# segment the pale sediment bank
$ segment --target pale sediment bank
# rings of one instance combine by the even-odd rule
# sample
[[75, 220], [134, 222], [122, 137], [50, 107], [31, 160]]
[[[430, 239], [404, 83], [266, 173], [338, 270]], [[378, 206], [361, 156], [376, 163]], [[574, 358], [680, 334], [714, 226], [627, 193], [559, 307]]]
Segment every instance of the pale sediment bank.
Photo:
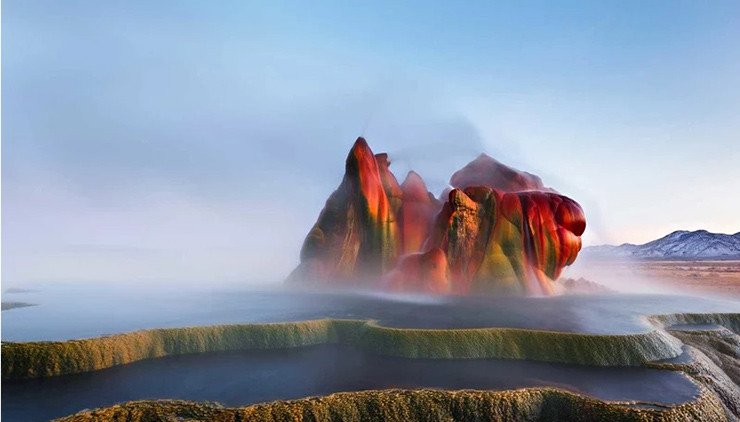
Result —
[[717, 325], [722, 326], [736, 333], [740, 334], [740, 314], [736, 313], [674, 313], [672, 314], [654, 315], [647, 317], [648, 322], [657, 327], [664, 328], [677, 325]]

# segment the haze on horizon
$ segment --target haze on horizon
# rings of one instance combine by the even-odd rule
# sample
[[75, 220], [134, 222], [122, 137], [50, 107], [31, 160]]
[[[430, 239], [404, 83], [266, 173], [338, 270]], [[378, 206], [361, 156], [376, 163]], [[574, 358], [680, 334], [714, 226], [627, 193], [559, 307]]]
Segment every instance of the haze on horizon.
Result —
[[253, 2], [123, 2], [6, 0], [3, 5], [3, 46], [2, 279], [8, 285], [59, 280], [140, 283], [282, 280], [296, 265], [301, 244], [327, 198], [341, 181], [346, 154], [357, 136], [364, 135], [375, 152], [388, 152], [399, 180], [412, 168], [422, 175], [435, 194], [441, 192], [451, 174], [483, 151], [507, 164], [533, 173], [583, 206], [589, 223], [584, 244], [645, 242], [679, 229], [734, 233], [740, 231], [740, 138], [740, 3], [702, 3], [690, 1], [540, 2], [469, 3], [391, 2], [305, 4], [297, 1]]

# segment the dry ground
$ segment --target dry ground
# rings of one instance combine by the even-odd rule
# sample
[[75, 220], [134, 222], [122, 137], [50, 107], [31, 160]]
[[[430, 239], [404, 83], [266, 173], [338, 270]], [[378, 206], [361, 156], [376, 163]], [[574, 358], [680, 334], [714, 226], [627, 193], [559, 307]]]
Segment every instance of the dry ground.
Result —
[[724, 294], [740, 295], [740, 261], [642, 261], [637, 264], [641, 272], [660, 283], [673, 287], [679, 287], [699, 291]]
[[657, 286], [671, 290], [676, 290], [732, 296], [734, 298], [740, 298], [740, 260], [728, 260], [724, 261], [589, 261], [575, 264], [579, 268], [574, 270], [574, 275], [581, 275], [590, 280], [601, 283], [620, 291], [620, 286], [628, 287], [639, 287], [640, 284]]

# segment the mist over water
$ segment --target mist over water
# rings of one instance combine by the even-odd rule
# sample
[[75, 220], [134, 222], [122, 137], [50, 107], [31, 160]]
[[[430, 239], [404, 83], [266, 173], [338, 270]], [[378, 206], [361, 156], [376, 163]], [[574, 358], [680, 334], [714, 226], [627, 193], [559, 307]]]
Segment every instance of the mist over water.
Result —
[[[637, 262], [626, 261], [617, 261], [611, 262], [595, 261], [579, 257], [573, 265], [565, 268], [562, 277], [578, 278], [582, 277], [586, 279], [603, 285], [620, 293], [647, 294], [691, 294], [676, 287], [671, 288], [657, 283], [649, 278], [640, 268]], [[616, 264], [619, 268], [615, 269]]]
[[[504, 389], [539, 386], [552, 386], [607, 400], [635, 400], [666, 403], [681, 403], [696, 397], [697, 387], [679, 372], [633, 367], [599, 367], [497, 359], [454, 360], [390, 358], [366, 353], [349, 346], [328, 345], [285, 350], [226, 352], [151, 359], [89, 373], [3, 383], [3, 414], [19, 421], [37, 421], [128, 400], [164, 398], [217, 401], [231, 406], [341, 392], [391, 388]], [[3, 341], [67, 340], [108, 335], [142, 329], [242, 323], [296, 321], [324, 318], [373, 319], [383, 326], [409, 328], [471, 328], [504, 327], [583, 333], [614, 334], [642, 333], [655, 329], [640, 318], [645, 315], [681, 312], [740, 312], [740, 303], [683, 296], [638, 294], [544, 297], [478, 297], [395, 294], [371, 291], [301, 291], [283, 288], [208, 287], [143, 288], [128, 286], [67, 285], [44, 286], [32, 291], [8, 292], [5, 296], [39, 305], [3, 312], [2, 331]]]
[[264, 322], [296, 321], [322, 318], [375, 319], [382, 325], [414, 328], [461, 328], [506, 327], [592, 333], [620, 334], [644, 332], [653, 329], [638, 317], [644, 315], [666, 313], [703, 312], [735, 312], [740, 310], [740, 302], [682, 296], [637, 294], [545, 297], [485, 297], [402, 295], [374, 292], [353, 292], [344, 290], [329, 292], [268, 288], [259, 289], [234, 286], [221, 288], [183, 287], [173, 288], [155, 287], [146, 290], [129, 286], [109, 286], [63, 285], [22, 293], [6, 293], [2, 297], [39, 305], [2, 312], [2, 336], [4, 341], [66, 340], [93, 337], [144, 329]]

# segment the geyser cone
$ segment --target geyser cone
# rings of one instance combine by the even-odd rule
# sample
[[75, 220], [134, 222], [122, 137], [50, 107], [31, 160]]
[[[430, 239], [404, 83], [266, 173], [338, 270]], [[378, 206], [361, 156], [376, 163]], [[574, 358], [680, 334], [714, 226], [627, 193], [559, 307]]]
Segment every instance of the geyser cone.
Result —
[[390, 164], [387, 154], [374, 154], [363, 138], [358, 138], [347, 157], [343, 181], [329, 199], [303, 245], [300, 264], [290, 276], [291, 280], [317, 281], [323, 283], [356, 285], [360, 282], [393, 290], [461, 294], [477, 293], [546, 295], [553, 293], [551, 282], [557, 278], [564, 267], [573, 263], [581, 246], [580, 236], [586, 228], [582, 209], [575, 201], [545, 188], [537, 176], [511, 168], [483, 154], [451, 176], [452, 189], [442, 205], [429, 191], [419, 174], [410, 171], [400, 186], [389, 168]]
[[481, 292], [508, 294], [528, 294], [533, 295], [552, 294], [551, 281], [557, 278], [565, 265], [572, 263], [581, 245], [580, 236], [585, 226], [582, 210], [571, 200], [559, 194], [535, 191], [510, 193], [476, 185], [463, 190], [455, 189], [450, 192], [449, 199], [438, 216], [428, 247], [437, 247], [446, 252], [453, 290], [458, 293]]
[[[290, 280], [303, 280], [325, 282], [358, 282], [362, 280], [378, 280], [395, 262], [399, 246], [399, 233], [391, 203], [386, 193], [382, 172], [388, 172], [386, 163], [379, 166], [375, 156], [363, 137], [359, 137], [347, 157], [344, 177], [341, 184], [328, 200], [316, 223], [305, 240], [301, 252], [301, 263], [290, 276]], [[391, 182], [386, 174], [386, 183]]]

